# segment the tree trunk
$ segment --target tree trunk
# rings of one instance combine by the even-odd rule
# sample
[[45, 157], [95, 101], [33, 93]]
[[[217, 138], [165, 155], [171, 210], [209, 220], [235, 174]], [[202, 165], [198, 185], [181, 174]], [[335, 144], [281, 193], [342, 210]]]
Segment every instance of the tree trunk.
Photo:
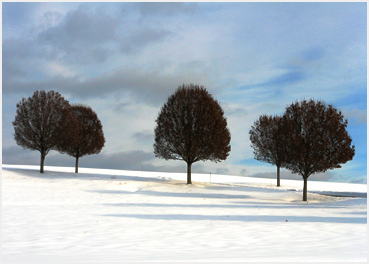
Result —
[[277, 187], [280, 187], [280, 166], [277, 166]]
[[303, 201], [307, 201], [307, 181], [308, 177], [303, 177], [304, 181], [303, 194]]
[[78, 166], [79, 158], [77, 155], [76, 159], [75, 168], [75, 173], [78, 173]]
[[192, 165], [191, 163], [187, 163], [187, 184], [192, 184], [191, 177], [191, 165]]
[[40, 169], [40, 173], [44, 173], [44, 163], [45, 157], [46, 155], [42, 152], [41, 151], [41, 156]]

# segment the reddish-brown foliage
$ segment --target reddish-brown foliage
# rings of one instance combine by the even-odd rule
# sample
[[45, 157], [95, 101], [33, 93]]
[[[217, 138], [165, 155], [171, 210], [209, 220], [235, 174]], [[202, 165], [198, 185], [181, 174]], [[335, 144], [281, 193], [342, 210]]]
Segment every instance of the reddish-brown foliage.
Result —
[[69, 114], [70, 104], [57, 92], [51, 91], [47, 92], [43, 91], [36, 91], [33, 96], [26, 99], [24, 98], [16, 105], [17, 109], [15, 120], [13, 121], [14, 131], [15, 131], [14, 136], [16, 143], [26, 149], [41, 151], [40, 173], [44, 173], [44, 161], [46, 156], [58, 143], [64, 133], [73, 133], [72, 131], [67, 129], [70, 123], [62, 122], [69, 119], [65, 117]]
[[280, 169], [286, 161], [286, 134], [285, 127], [283, 122], [283, 118], [278, 116], [273, 116], [261, 115], [257, 121], [255, 121], [249, 132], [250, 136], [251, 147], [253, 148], [255, 159], [260, 161], [269, 163], [277, 166], [277, 186], [280, 186]]
[[351, 146], [352, 140], [346, 129], [348, 122], [343, 116], [341, 112], [336, 109], [331, 105], [326, 105], [323, 101], [304, 100], [303, 101], [294, 103], [287, 107], [284, 116], [287, 123], [287, 139], [286, 143], [287, 147], [288, 162], [284, 165], [289, 170], [302, 176], [304, 180], [303, 200], [307, 202], [307, 180], [309, 176], [332, 169], [341, 167], [340, 165], [352, 160], [355, 154], [355, 146]]
[[191, 166], [194, 162], [209, 160], [219, 162], [227, 158], [231, 149], [230, 142], [230, 133], [227, 127], [227, 121], [220, 105], [209, 93], [203, 86], [190, 84], [179, 86], [175, 93], [169, 97], [167, 101], [162, 108], [156, 120], [154, 152], [157, 157], [167, 159], [182, 160], [187, 163], [187, 183], [191, 185]]
[[76, 158], [75, 172], [78, 173], [78, 162], [80, 157], [87, 155], [96, 154], [100, 153], [101, 149], [104, 147], [105, 141], [102, 125], [96, 114], [90, 107], [82, 105], [72, 105], [71, 109], [72, 117], [72, 121], [77, 132], [75, 135], [68, 135], [73, 137], [65, 137], [63, 142], [57, 145], [56, 149], [61, 153], [65, 153]]

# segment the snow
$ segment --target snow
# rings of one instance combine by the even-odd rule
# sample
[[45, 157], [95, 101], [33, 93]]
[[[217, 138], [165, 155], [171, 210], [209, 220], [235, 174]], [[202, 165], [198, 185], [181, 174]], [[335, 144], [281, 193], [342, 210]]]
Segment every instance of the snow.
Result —
[[367, 261], [367, 186], [362, 184], [322, 182], [308, 182], [308, 202], [302, 202], [302, 181], [281, 180], [281, 187], [275, 187], [276, 180], [220, 175], [192, 174], [193, 185], [187, 185], [185, 173], [167, 173], [79, 168], [80, 174], [73, 173], [74, 168], [45, 166], [45, 174], [39, 174], [39, 166], [3, 165], [2, 172], [2, 263], [14, 262], [31, 263], [47, 262], [52, 263], [64, 263], [74, 261], [92, 262], [175, 261], [203, 261], [220, 262], [287, 261], [291, 262], [324, 261]]

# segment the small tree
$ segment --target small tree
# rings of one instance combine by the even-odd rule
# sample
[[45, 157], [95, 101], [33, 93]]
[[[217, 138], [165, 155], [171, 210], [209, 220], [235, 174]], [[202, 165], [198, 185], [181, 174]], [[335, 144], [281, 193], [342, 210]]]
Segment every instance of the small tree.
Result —
[[36, 150], [41, 152], [40, 173], [44, 173], [44, 160], [49, 151], [54, 148], [65, 133], [72, 133], [73, 127], [67, 127], [71, 124], [62, 120], [69, 120], [65, 117], [70, 114], [70, 107], [69, 102], [64, 99], [58, 92], [51, 91], [47, 92], [43, 91], [36, 91], [33, 95], [27, 99], [23, 98], [16, 106], [17, 110], [15, 119], [12, 123], [14, 127], [14, 138], [17, 144], [21, 146], [25, 149]]
[[278, 116], [273, 116], [261, 115], [257, 121], [255, 121], [249, 132], [250, 136], [251, 146], [256, 160], [269, 163], [277, 166], [277, 186], [280, 187], [280, 169], [285, 162], [286, 156], [286, 150], [285, 137], [286, 135], [285, 126], [283, 126], [283, 118]]
[[293, 172], [302, 176], [304, 181], [303, 196], [303, 201], [307, 201], [307, 181], [310, 175], [341, 167], [340, 165], [352, 160], [355, 154], [355, 146], [351, 146], [352, 140], [346, 129], [348, 122], [343, 116], [341, 112], [336, 109], [331, 105], [326, 105], [323, 101], [304, 100], [303, 101], [294, 103], [287, 107], [284, 116], [286, 120], [288, 136], [287, 147], [288, 161], [285, 167]]
[[102, 125], [96, 114], [90, 107], [82, 105], [72, 105], [71, 110], [73, 120], [72, 121], [77, 131], [76, 135], [72, 135], [76, 138], [63, 138], [68, 140], [65, 140], [60, 144], [56, 146], [56, 150], [62, 153], [65, 153], [71, 156], [76, 158], [75, 169], [75, 173], [78, 173], [78, 166], [79, 158], [87, 155], [96, 154], [100, 153], [101, 149], [104, 147], [105, 141]]
[[187, 164], [187, 184], [191, 184], [191, 166], [194, 162], [209, 160], [219, 162], [226, 159], [231, 149], [230, 144], [230, 133], [227, 127], [227, 121], [220, 105], [209, 93], [203, 86], [190, 84], [179, 86], [175, 93], [169, 97], [167, 101], [162, 108], [156, 120], [154, 152], [156, 157], [177, 160], [184, 160]]

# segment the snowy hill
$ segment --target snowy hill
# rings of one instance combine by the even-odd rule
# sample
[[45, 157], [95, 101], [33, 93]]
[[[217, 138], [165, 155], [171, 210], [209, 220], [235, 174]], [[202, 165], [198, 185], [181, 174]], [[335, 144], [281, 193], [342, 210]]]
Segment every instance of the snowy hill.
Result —
[[367, 186], [362, 184], [308, 182], [308, 202], [302, 202], [302, 181], [281, 180], [282, 187], [276, 188], [274, 180], [220, 175], [193, 174], [193, 185], [186, 185], [186, 174], [92, 169], [80, 168], [80, 174], [73, 173], [74, 168], [45, 167], [45, 174], [40, 174], [38, 166], [2, 165], [2, 263], [19, 261], [25, 263], [47, 261], [86, 261], [90, 263], [96, 261], [227, 261], [367, 261]]

